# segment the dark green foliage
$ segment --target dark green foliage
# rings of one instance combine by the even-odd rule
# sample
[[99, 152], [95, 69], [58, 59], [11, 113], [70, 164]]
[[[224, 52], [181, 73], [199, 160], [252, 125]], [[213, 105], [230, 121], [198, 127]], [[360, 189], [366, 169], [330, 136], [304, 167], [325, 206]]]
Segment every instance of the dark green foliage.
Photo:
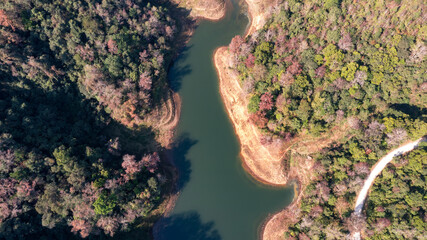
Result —
[[[76, 81], [86, 90], [86, 94], [97, 99], [101, 104], [109, 109], [113, 118], [127, 126], [140, 125], [142, 119], [158, 102], [166, 88], [166, 70], [172, 56], [171, 47], [173, 38], [177, 32], [175, 22], [168, 14], [168, 10], [161, 6], [153, 5], [144, 0], [118, 1], [88, 1], [84, 0], [60, 2], [54, 1], [24, 0], [22, 4], [9, 0], [0, 7], [9, 13], [11, 18], [16, 17], [15, 26], [31, 32], [31, 40], [36, 41], [43, 41], [43, 46], [36, 50], [50, 50], [49, 59], [55, 59], [56, 68], [62, 64], [69, 66], [66, 73], [72, 81]], [[49, 69], [39, 69], [44, 64], [39, 60], [48, 56], [41, 56], [36, 52], [31, 53], [35, 56], [34, 64], [38, 71], [52, 72], [48, 77], [53, 78], [56, 72]], [[14, 16], [19, 14], [23, 17]]]
[[125, 127], [141, 124], [143, 116], [155, 105], [154, 97], [164, 96], [166, 71], [172, 53], [171, 42], [176, 33], [175, 23], [168, 15], [168, 10], [159, 5], [140, 0], [99, 1], [95, 0], [60, 1], [23, 0], [19, 1], [1, 1], [0, 6], [0, 239], [74, 239], [72, 232], [86, 238], [90, 235], [113, 235], [119, 231], [128, 231], [138, 219], [149, 222], [146, 217], [156, 210], [163, 199], [165, 178], [159, 168], [158, 144], [154, 139], [154, 132], [140, 127], [137, 133]]

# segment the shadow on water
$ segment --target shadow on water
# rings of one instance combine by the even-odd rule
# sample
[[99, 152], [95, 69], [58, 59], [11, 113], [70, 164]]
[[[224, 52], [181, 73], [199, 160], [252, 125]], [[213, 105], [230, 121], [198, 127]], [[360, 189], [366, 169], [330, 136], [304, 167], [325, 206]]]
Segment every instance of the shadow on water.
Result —
[[[214, 222], [202, 223], [200, 216], [197, 212], [191, 211], [192, 212], [187, 212], [170, 216], [161, 220], [162, 230], [163, 233], [169, 233], [154, 237], [157, 240], [172, 240], [170, 239], [179, 240], [221, 240], [218, 230], [216, 230]], [[173, 236], [167, 235], [173, 233]]]
[[[169, 83], [170, 87], [174, 92], [178, 92], [181, 88], [184, 77], [190, 74], [191, 74], [192, 70], [189, 64], [183, 65], [185, 66], [180, 66], [179, 64], [175, 64], [170, 70], [168, 75], [169, 77]], [[176, 62], [181, 63], [186, 61], [184, 60], [188, 57], [188, 53], [192, 47], [191, 45], [189, 46], [185, 46], [180, 53], [180, 55], [176, 61]]]
[[172, 151], [174, 158], [173, 160], [175, 164], [179, 171], [179, 178], [177, 183], [176, 190], [178, 192], [183, 189], [190, 180], [192, 170], [191, 169], [191, 163], [189, 159], [187, 159], [187, 154], [189, 151], [198, 141], [191, 139], [188, 134], [184, 133], [175, 141]]

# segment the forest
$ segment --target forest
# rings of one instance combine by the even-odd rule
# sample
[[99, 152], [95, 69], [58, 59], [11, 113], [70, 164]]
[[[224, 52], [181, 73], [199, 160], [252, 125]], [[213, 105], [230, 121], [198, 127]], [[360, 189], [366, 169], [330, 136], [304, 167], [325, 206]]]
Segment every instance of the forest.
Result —
[[155, 132], [142, 124], [144, 119], [165, 97], [168, 90], [166, 73], [176, 49], [173, 43], [180, 31], [167, 6], [160, 1], [124, 0], [5, 0], [0, 3], [0, 224], [0, 239], [64, 239], [94, 236], [113, 236], [118, 232], [125, 232], [152, 216], [164, 199], [170, 176], [160, 165], [160, 146], [154, 139]]
[[425, 194], [427, 190], [426, 178], [427, 176], [427, 144], [423, 143], [419, 148], [414, 150], [406, 155], [395, 159], [389, 167], [384, 169], [382, 173], [375, 181], [368, 199], [367, 208], [367, 233], [370, 239], [408, 239], [421, 238], [427, 230], [427, 219], [425, 199]]
[[[427, 229], [426, 216], [422, 206], [425, 181], [422, 171], [425, 167], [425, 146], [414, 152], [424, 158], [404, 157], [408, 163], [399, 165], [400, 170], [385, 171], [389, 178], [395, 174], [400, 180], [395, 181], [396, 186], [377, 184], [369, 203], [369, 207], [361, 217], [352, 214], [355, 198], [371, 168], [387, 152], [405, 142], [419, 138], [427, 133], [427, 102], [426, 63], [427, 47], [426, 7], [423, 1], [374, 0], [313, 0], [307, 1], [290, 0], [283, 1], [271, 10], [271, 17], [262, 29], [246, 37], [236, 36], [227, 48], [232, 55], [233, 70], [239, 77], [240, 84], [248, 101], [247, 109], [251, 116], [250, 120], [264, 133], [264, 145], [278, 140], [285, 144], [295, 138], [318, 137], [326, 133], [345, 136], [313, 156], [315, 160], [310, 184], [303, 189], [299, 210], [288, 214], [293, 223], [286, 227], [285, 239], [344, 239], [352, 233], [363, 230], [362, 237], [375, 239], [420, 239]], [[402, 189], [400, 197], [390, 194], [390, 189]], [[383, 213], [374, 214], [374, 207], [384, 209]], [[284, 160], [286, 164], [293, 164], [291, 155]], [[345, 129], [343, 133], [337, 133], [338, 129]], [[410, 211], [406, 215], [404, 209]]]

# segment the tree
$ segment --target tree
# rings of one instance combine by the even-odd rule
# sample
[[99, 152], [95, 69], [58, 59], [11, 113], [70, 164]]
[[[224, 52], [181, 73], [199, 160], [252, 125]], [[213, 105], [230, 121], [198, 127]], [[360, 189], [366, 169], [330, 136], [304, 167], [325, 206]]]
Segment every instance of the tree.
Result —
[[264, 110], [268, 111], [271, 110], [274, 105], [273, 101], [273, 97], [271, 93], [267, 92], [268, 93], [263, 94], [260, 99], [259, 108], [257, 108], [261, 111], [265, 111]]
[[92, 227], [87, 221], [80, 219], [74, 219], [70, 224], [72, 227], [71, 231], [75, 233], [77, 233], [79, 232], [81, 237], [84, 238], [88, 237], [91, 232], [92, 228]]
[[301, 65], [297, 62], [296, 61], [294, 62], [287, 68], [287, 72], [288, 72], [293, 75], [297, 75], [301, 73], [302, 71]]
[[353, 46], [352, 40], [349, 33], [345, 33], [339, 41], [338, 44], [339, 48], [346, 51], [350, 51], [353, 50], [354, 44]]
[[259, 105], [261, 100], [259, 96], [257, 95], [255, 95], [251, 97], [248, 105], [248, 109], [249, 113], [254, 113], [258, 111], [259, 109]]
[[144, 167], [150, 172], [153, 173], [158, 169], [160, 161], [160, 158], [157, 152], [152, 153], [154, 154], [147, 155], [142, 158], [141, 162]]
[[105, 63], [107, 67], [109, 72], [112, 76], [117, 77], [121, 75], [123, 66], [120, 58], [117, 56], [110, 55], [105, 59]]
[[112, 237], [115, 234], [119, 227], [119, 224], [118, 219], [108, 216], [104, 216], [100, 218], [99, 219], [95, 225], [104, 230], [104, 232]]
[[118, 48], [116, 43], [113, 39], [109, 39], [107, 43], [108, 51], [113, 54], [117, 54], [118, 52]]
[[254, 54], [256, 58], [256, 62], [262, 64], [266, 64], [269, 60], [271, 56], [272, 44], [268, 42], [263, 42], [255, 49], [255, 53]]
[[351, 62], [342, 68], [341, 73], [341, 77], [344, 77], [347, 81], [351, 81], [354, 80], [355, 75], [356, 71], [358, 68], [358, 64], [354, 62]]
[[255, 57], [251, 52], [246, 59], [245, 62], [245, 66], [248, 68], [253, 68], [255, 65]]
[[255, 124], [257, 127], [261, 128], [265, 128], [267, 124], [268, 120], [263, 112], [259, 111], [255, 112], [257, 113], [252, 113], [250, 116], [250, 118], [251, 122]]
[[71, 150], [72, 152], [71, 148], [68, 148], [68, 149], [64, 146], [62, 145], [54, 150], [53, 155], [55, 157], [57, 165], [60, 166], [67, 172], [71, 172], [72, 170], [73, 164], [76, 160], [72, 155]]
[[407, 139], [407, 133], [405, 129], [400, 128], [396, 128], [392, 130], [392, 132], [387, 134], [387, 144], [391, 146], [396, 146], [400, 144], [402, 142]]
[[244, 39], [239, 35], [238, 35], [234, 37], [233, 38], [229, 46], [229, 51], [234, 54], [239, 55], [240, 53], [240, 46], [244, 43]]
[[0, 25], [5, 27], [9, 27], [13, 30], [11, 31], [15, 31], [15, 27], [13, 26], [12, 22], [6, 14], [7, 13], [3, 10], [0, 10]]
[[131, 176], [136, 173], [138, 173], [141, 169], [141, 165], [140, 163], [135, 161], [135, 156], [126, 154], [126, 155], [123, 156], [122, 168], [123, 167], [126, 173], [127, 174]]
[[334, 7], [338, 7], [338, 5], [339, 1], [337, 0], [326, 0], [323, 6], [324, 8], [329, 9]]
[[96, 201], [93, 204], [95, 213], [99, 215], [108, 215], [112, 213], [117, 204], [117, 200], [115, 195], [108, 195], [106, 191], [103, 191]]

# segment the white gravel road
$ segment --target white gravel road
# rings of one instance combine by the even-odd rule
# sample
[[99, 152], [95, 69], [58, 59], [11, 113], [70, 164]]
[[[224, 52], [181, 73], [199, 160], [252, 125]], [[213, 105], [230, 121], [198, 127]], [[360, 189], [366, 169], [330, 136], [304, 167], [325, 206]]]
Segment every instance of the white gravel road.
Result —
[[[369, 176], [365, 182], [363, 187], [359, 193], [356, 201], [355, 206], [354, 212], [357, 214], [361, 214], [368, 192], [375, 179], [392, 159], [397, 156], [401, 155], [414, 149], [421, 141], [425, 141], [425, 139], [421, 138], [417, 140], [404, 145], [392, 151], [378, 161], [371, 172]], [[353, 235], [353, 240], [360, 240], [360, 232], [358, 232]]]

